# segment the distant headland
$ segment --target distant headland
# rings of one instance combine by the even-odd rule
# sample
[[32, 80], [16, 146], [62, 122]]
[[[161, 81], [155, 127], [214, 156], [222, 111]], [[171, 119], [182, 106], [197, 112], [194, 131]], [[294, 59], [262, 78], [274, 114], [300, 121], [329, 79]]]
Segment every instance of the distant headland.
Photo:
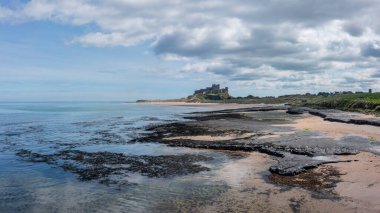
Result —
[[359, 91], [354, 92], [350, 91], [322, 92], [314, 94], [309, 93], [284, 95], [276, 97], [272, 96], [261, 97], [250, 95], [243, 97], [238, 96], [236, 97], [229, 95], [229, 87], [221, 88], [219, 84], [213, 84], [209, 87], [195, 90], [193, 94], [185, 98], [166, 100], [138, 100], [139, 103], [148, 103], [162, 102], [171, 103], [175, 102], [196, 103], [224, 103], [247, 104], [286, 104], [296, 106], [302, 106], [323, 108], [338, 109], [349, 111], [358, 111], [368, 113], [380, 114], [380, 92], [373, 92], [371, 88], [367, 92]]

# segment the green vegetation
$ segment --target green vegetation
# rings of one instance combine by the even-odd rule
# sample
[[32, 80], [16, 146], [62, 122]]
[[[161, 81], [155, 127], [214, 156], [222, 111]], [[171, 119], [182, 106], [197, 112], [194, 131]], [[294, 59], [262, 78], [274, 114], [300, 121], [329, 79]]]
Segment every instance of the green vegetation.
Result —
[[357, 111], [369, 113], [380, 114], [380, 93], [360, 93], [358, 94], [337, 94], [326, 96], [316, 96], [310, 97], [299, 102], [294, 104], [303, 106], [314, 107], [318, 107], [334, 109], [339, 109], [349, 111]]
[[210, 102], [214, 101], [218, 102], [230, 99], [231, 97], [227, 94], [229, 93], [221, 93], [217, 94], [211, 93], [207, 93], [209, 94], [200, 94], [188, 96], [187, 101], [194, 102]]
[[271, 104], [275, 104], [286, 103], [295, 106], [303, 106], [315, 108], [321, 108], [338, 109], [348, 111], [355, 111], [374, 114], [380, 115], [380, 93], [366, 93], [360, 92], [356, 93], [348, 92], [339, 92], [331, 93], [321, 92], [317, 94], [303, 94], [287, 95], [276, 97], [269, 96], [267, 97], [256, 97], [251, 95], [244, 97], [223, 96], [220, 94], [213, 94], [190, 96], [187, 99], [188, 102], [203, 102], [226, 103], [253, 104], [258, 104], [262, 103]]
[[[233, 97], [228, 94], [228, 89], [222, 90], [219, 89], [219, 85], [212, 85], [217, 87], [215, 90], [220, 93], [210, 92], [204, 92], [197, 94], [191, 95], [186, 98], [171, 100], [164, 100], [168, 102], [173, 101], [195, 102], [202, 103], [227, 103], [250, 104], [283, 104], [285, 103], [294, 106], [301, 106], [315, 108], [319, 108], [338, 109], [346, 111], [354, 111], [373, 114], [380, 115], [380, 93], [372, 93], [358, 92], [354, 93], [349, 91], [329, 93], [330, 92], [320, 92], [317, 94], [309, 94], [311, 93], [301, 94], [285, 95], [277, 97], [270, 96], [264, 97], [260, 97], [249, 95], [245, 97]], [[137, 102], [145, 102], [147, 101], [141, 100]], [[213, 89], [207, 88], [209, 90]]]

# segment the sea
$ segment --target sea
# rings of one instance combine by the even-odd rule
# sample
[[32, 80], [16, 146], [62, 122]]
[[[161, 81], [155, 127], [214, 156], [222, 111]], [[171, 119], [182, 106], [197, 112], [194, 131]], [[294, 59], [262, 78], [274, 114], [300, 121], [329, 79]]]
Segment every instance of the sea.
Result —
[[[226, 174], [223, 178], [218, 172], [228, 165], [233, 159], [228, 153], [179, 147], [172, 147], [152, 141], [148, 142], [129, 143], [130, 140], [137, 137], [144, 132], [145, 126], [182, 120], [183, 115], [190, 112], [211, 110], [211, 108], [115, 102], [19, 102], [15, 103], [0, 103], [0, 212], [150, 212], [184, 212], [195, 211], [212, 202], [231, 187], [229, 180], [234, 179], [233, 174]], [[201, 165], [211, 169], [193, 174], [181, 175], [166, 177], [150, 177], [137, 172], [121, 175], [125, 184], [105, 184], [95, 180], [82, 180], [74, 173], [54, 164], [27, 161], [16, 154], [23, 150], [43, 154], [56, 153], [63, 150], [75, 150], [87, 152], [100, 152], [121, 153], [127, 156], [156, 156], [194, 154], [200, 154], [213, 158]]]

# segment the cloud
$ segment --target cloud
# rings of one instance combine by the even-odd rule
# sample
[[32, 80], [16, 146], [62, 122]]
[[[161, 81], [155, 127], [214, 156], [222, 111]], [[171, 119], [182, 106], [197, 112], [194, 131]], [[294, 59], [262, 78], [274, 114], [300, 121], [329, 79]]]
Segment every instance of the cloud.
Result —
[[343, 27], [344, 30], [352, 36], [356, 37], [360, 37], [364, 32], [365, 28], [364, 30], [363, 26], [360, 26], [359, 24], [353, 23], [346, 23]]
[[83, 36], [76, 38], [70, 42], [68, 43], [80, 43], [86, 46], [95, 46], [99, 47], [114, 46], [123, 46], [127, 47], [135, 45], [145, 40], [145, 39], [150, 37], [149, 35], [132, 36], [127, 36], [126, 34], [122, 33], [114, 32], [116, 33], [109, 33], [107, 34], [99, 32], [94, 32], [96, 33], [89, 33]]
[[175, 54], [185, 56], [190, 56], [197, 57], [202, 56], [206, 57], [214, 54], [223, 53], [229, 53], [245, 49], [244, 43], [250, 41], [252, 35], [250, 30], [240, 19], [234, 18], [226, 18], [210, 26], [202, 26], [191, 28], [182, 28], [159, 36], [153, 45], [156, 54]]
[[14, 12], [12, 10], [5, 7], [2, 7], [0, 4], [0, 21], [3, 20], [8, 20], [12, 17], [14, 16]]
[[362, 46], [361, 52], [363, 56], [368, 57], [380, 57], [380, 42], [378, 41], [374, 41], [376, 42], [370, 42]]
[[373, 78], [380, 78], [380, 71], [376, 71], [378, 72], [374, 72], [371, 76]]
[[[380, 19], [378, 0], [341, 0], [337, 1], [323, 0], [239, 0], [231, 1], [197, 0], [190, 1], [180, 0], [165, 1], [153, 0], [142, 0], [138, 1], [128, 0], [91, 1], [83, 0], [32, 0], [16, 7], [10, 8], [0, 4], [0, 20], [7, 22], [48, 21], [78, 26], [91, 25], [96, 26], [94, 30], [83, 35], [78, 35], [69, 43], [96, 47], [119, 46], [129, 47], [150, 41], [150, 50], [161, 59], [182, 62], [183, 67], [177, 72], [178, 76], [193, 73], [202, 73], [218, 77], [227, 81], [241, 82], [255, 85], [262, 88], [273, 86], [280, 88], [303, 88], [309, 85], [332, 90], [354, 84], [358, 87], [367, 83], [373, 85], [380, 83], [373, 80], [377, 75], [368, 75], [369, 71], [380, 65], [380, 24], [373, 21]], [[356, 84], [344, 76], [348, 73], [363, 76]]]

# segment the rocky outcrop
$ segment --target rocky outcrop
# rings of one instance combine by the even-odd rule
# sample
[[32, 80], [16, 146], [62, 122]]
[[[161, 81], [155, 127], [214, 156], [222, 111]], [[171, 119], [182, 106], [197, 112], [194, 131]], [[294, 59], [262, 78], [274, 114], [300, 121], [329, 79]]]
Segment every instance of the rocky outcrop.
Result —
[[294, 115], [303, 114], [305, 112], [303, 108], [298, 108], [290, 107], [292, 108], [288, 108], [288, 111], [287, 109], [286, 113], [291, 114], [296, 114]]
[[317, 116], [322, 118], [327, 121], [334, 122], [348, 123], [350, 124], [365, 125], [380, 126], [380, 118], [378, 117], [366, 115], [360, 114], [362, 113], [348, 112], [339, 110], [327, 109], [314, 109], [306, 107], [291, 107], [287, 109], [287, 113], [296, 115], [301, 114], [308, 112], [309, 114]]
[[380, 118], [376, 117], [373, 117], [365, 116], [359, 113], [347, 112], [342, 111], [338, 110], [334, 110], [314, 109], [306, 108], [306, 109], [310, 114], [324, 118], [324, 120], [333, 122], [350, 123], [350, 124], [365, 125], [380, 126]]
[[[142, 142], [150, 142], [163, 143], [171, 146], [219, 150], [242, 151], [249, 152], [256, 151], [268, 154], [278, 159], [278, 164], [274, 165], [270, 168], [271, 172], [282, 175], [293, 175], [301, 173], [308, 169], [317, 167], [322, 164], [340, 162], [334, 159], [326, 158], [329, 160], [314, 158], [320, 156], [327, 156], [357, 154], [359, 152], [358, 147], [345, 144], [330, 138], [319, 138], [311, 133], [297, 133], [271, 138], [265, 137], [275, 135], [269, 132], [255, 132], [250, 138], [216, 141], [212, 141], [181, 139], [177, 136], [194, 136], [205, 135], [214, 136], [227, 135], [231, 133], [238, 134], [242, 134], [250, 132], [246, 130], [230, 129], [216, 129], [212, 127], [217, 124], [219, 120], [211, 120], [213, 114], [204, 114], [193, 121], [195, 122], [178, 122], [153, 126], [147, 128], [148, 133], [144, 134], [140, 137], [130, 141], [131, 143]], [[230, 117], [228, 113], [226, 114], [218, 114], [217, 119], [221, 119], [223, 115], [232, 122], [237, 122], [238, 117], [234, 116]], [[270, 124], [272, 122], [267, 120], [268, 124], [267, 129], [271, 130]], [[254, 125], [256, 121], [248, 121]], [[171, 137], [176, 137], [176, 139], [166, 139]]]
[[200, 155], [185, 154], [181, 155], [171, 155], [151, 156], [143, 155], [139, 156], [131, 155], [125, 155], [121, 153], [103, 152], [86, 152], [78, 150], [65, 150], [50, 154], [38, 153], [23, 149], [18, 151], [17, 154], [20, 158], [26, 161], [38, 163], [46, 163], [60, 167], [67, 171], [70, 171], [78, 175], [78, 178], [83, 181], [97, 180], [101, 183], [107, 184], [121, 181], [116, 177], [121, 174], [137, 172], [144, 176], [153, 177], [170, 177], [180, 175], [194, 174], [203, 171], [208, 171], [209, 168], [197, 164], [198, 162], [211, 160], [212, 158], [206, 156]]
[[281, 175], [291, 176], [299, 174], [309, 169], [316, 168], [321, 165], [324, 164], [328, 164], [342, 162], [349, 162], [351, 161], [346, 161], [330, 159], [320, 160], [311, 159], [305, 156], [299, 155], [287, 155], [287, 156], [278, 161], [278, 164], [271, 166], [269, 170], [273, 173]]

